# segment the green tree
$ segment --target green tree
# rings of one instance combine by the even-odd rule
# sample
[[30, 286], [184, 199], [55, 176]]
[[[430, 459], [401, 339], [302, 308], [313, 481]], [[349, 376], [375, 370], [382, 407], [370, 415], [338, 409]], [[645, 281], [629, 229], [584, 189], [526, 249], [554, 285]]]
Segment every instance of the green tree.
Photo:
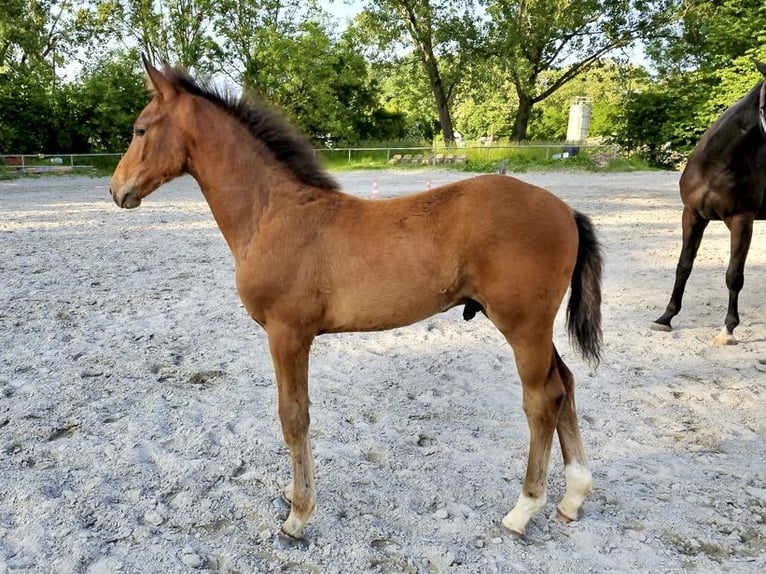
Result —
[[15, 66], [0, 74], [0, 153], [46, 153], [55, 134], [53, 127], [55, 114], [50, 94], [50, 87], [47, 76], [42, 78], [31, 69], [25, 66]]
[[213, 0], [93, 0], [87, 16], [83, 14], [79, 20], [85, 33], [93, 34], [121, 44], [124, 50], [133, 49], [137, 46], [140, 51], [147, 53], [153, 61], [170, 63], [198, 73], [207, 73], [214, 70], [220, 51], [215, 38], [213, 21], [218, 3]]
[[517, 102], [514, 89], [495, 60], [476, 60], [470, 68], [469, 88], [462, 92], [460, 98], [454, 105], [456, 124], [459, 130], [468, 140], [476, 140], [482, 137], [501, 137], [506, 138], [510, 136], [512, 125], [509, 121], [508, 109], [516, 106]]
[[10, 152], [35, 153], [46, 151], [56, 147], [57, 76], [65, 57], [73, 51], [74, 15], [71, 2], [56, 2], [52, 0], [7, 0], [0, 5], [0, 148]]
[[42, 67], [54, 71], [63, 56], [57, 50], [65, 49], [68, 38], [72, 31], [71, 16], [71, 2], [58, 3], [53, 0], [5, 0], [0, 7], [0, 71], [5, 70], [12, 66]]
[[454, 144], [454, 130], [450, 104], [461, 79], [461, 74], [466, 64], [465, 56], [471, 52], [460, 49], [461, 45], [467, 45], [474, 36], [472, 0], [375, 0], [367, 3], [365, 9], [355, 23], [358, 33], [370, 39], [378, 48], [378, 53], [395, 57], [404, 47], [411, 48], [417, 54], [436, 109], [445, 143]]
[[[519, 141], [525, 139], [534, 106], [549, 97], [564, 85], [593, 66], [609, 53], [631, 46], [637, 40], [652, 37], [661, 26], [677, 17], [675, 11], [663, 0], [573, 0], [566, 2], [555, 0], [483, 0], [490, 19], [486, 27], [487, 43], [484, 49], [496, 58], [514, 87], [518, 100], [511, 138]], [[562, 71], [553, 78], [545, 73], [555, 70]]]
[[649, 43], [647, 50], [668, 89], [681, 92], [695, 85], [702, 96], [695, 108], [695, 119], [703, 130], [728, 107], [743, 96], [752, 86], [762, 78], [753, 65], [753, 60], [766, 60], [766, 4], [761, 0], [701, 0], [689, 4], [680, 22], [661, 38]]
[[[529, 135], [532, 140], [565, 140], [568, 124], [570, 107], [575, 98], [584, 97], [589, 100], [591, 109], [589, 138], [611, 138], [614, 134], [614, 123], [631, 92], [648, 79], [645, 71], [641, 67], [632, 66], [613, 60], [605, 60], [601, 64], [591, 67], [587, 73], [580, 74], [538, 105], [529, 125]], [[543, 81], [553, 82], [561, 71], [552, 71], [543, 76]]]
[[[281, 108], [295, 121], [302, 130], [318, 140], [352, 141], [371, 134], [371, 126], [384, 121], [385, 114], [382, 114], [374, 92], [374, 84], [370, 78], [367, 63], [355, 48], [353, 41], [346, 36], [337, 42], [330, 36], [321, 20], [308, 20], [300, 24], [295, 32], [289, 35], [276, 32], [252, 54], [251, 65], [245, 73], [245, 85]], [[261, 66], [260, 61], [269, 63]]]
[[221, 66], [219, 71], [230, 78], [234, 83], [250, 88], [254, 80], [261, 70], [278, 65], [282, 57], [290, 57], [289, 53], [278, 55], [274, 61], [265, 58], [274, 55], [269, 46], [277, 39], [295, 37], [304, 21], [320, 19], [321, 15], [314, 2], [305, 3], [298, 0], [222, 0], [216, 3], [216, 9], [213, 17], [215, 34], [220, 40], [220, 56], [229, 65]]
[[766, 38], [766, 4], [761, 0], [697, 0], [693, 2], [686, 0], [676, 0], [681, 18], [677, 21], [669, 22], [663, 30], [647, 42], [647, 52], [661, 76], [692, 70], [711, 72], [722, 67], [728, 67], [733, 61], [764, 45]]
[[84, 128], [78, 135], [86, 137], [88, 152], [114, 152], [126, 149], [132, 136], [132, 125], [139, 113], [148, 102], [145, 73], [138, 63], [139, 57], [135, 50], [115, 54], [84, 69], [75, 85], [74, 96], [76, 100], [72, 106], [81, 119], [80, 125]]
[[753, 59], [766, 60], [766, 5], [760, 0], [701, 0], [687, 3], [682, 18], [658, 33], [658, 37], [648, 43], [647, 50], [658, 72], [658, 79], [628, 100], [617, 125], [618, 139], [632, 149], [642, 149], [651, 161], [661, 161], [658, 149], [667, 142], [675, 152], [682, 155], [688, 154], [704, 132], [724, 110], [742, 97], [762, 78], [753, 65]]
[[406, 139], [418, 141], [431, 142], [439, 131], [439, 124], [434, 113], [433, 100], [427, 83], [423, 81], [423, 73], [419, 58], [415, 53], [409, 53], [394, 61], [380, 62], [373, 65], [374, 74], [379, 88], [379, 98], [383, 107], [391, 113], [400, 115], [403, 119], [403, 128], [401, 134]]

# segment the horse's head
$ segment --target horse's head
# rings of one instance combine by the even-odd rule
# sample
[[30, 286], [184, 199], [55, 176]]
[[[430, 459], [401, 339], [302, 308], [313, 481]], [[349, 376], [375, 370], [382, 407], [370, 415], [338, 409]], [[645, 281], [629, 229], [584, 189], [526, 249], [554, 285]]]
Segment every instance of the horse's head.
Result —
[[110, 183], [110, 192], [116, 204], [121, 207], [131, 209], [139, 206], [143, 197], [147, 196], [161, 185], [184, 173], [187, 160], [187, 150], [181, 122], [190, 98], [183, 98], [184, 93], [161, 72], [149, 63], [146, 57], [142, 54], [142, 60], [148, 76], [148, 84], [153, 94], [153, 98], [140, 114], [134, 124], [132, 142], [113, 173]]
[[766, 136], [766, 64], [762, 62], [754, 62], [759, 72], [764, 76], [764, 80], [761, 84], [759, 95], [759, 100], [758, 105], [759, 121], [763, 136]]

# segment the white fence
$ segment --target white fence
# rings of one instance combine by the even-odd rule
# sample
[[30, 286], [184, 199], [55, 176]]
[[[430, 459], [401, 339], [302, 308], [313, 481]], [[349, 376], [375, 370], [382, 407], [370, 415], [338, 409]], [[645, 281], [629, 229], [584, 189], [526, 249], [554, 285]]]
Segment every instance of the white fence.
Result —
[[[511, 158], [514, 154], [526, 152], [543, 152], [546, 160], [555, 159], [575, 155], [581, 152], [590, 155], [597, 153], [609, 159], [617, 157], [619, 149], [616, 145], [580, 145], [569, 143], [526, 144], [500, 145], [494, 143], [487, 145], [470, 145], [446, 148], [442, 146], [412, 147], [411, 146], [315, 148], [315, 155], [325, 159], [342, 157], [349, 163], [362, 158], [370, 158], [388, 165], [430, 165], [454, 163], [458, 164], [473, 160], [494, 160], [499, 161]], [[115, 163], [121, 157], [122, 153], [96, 153], [94, 154], [0, 154], [0, 166], [12, 171], [27, 173], [61, 172], [92, 169], [100, 164], [109, 164], [108, 158], [112, 158], [111, 163]]]
[[98, 154], [0, 154], [0, 167], [4, 167], [8, 170], [23, 173], [50, 173], [92, 169], [98, 158], [113, 158], [118, 159], [123, 154], [115, 153], [100, 153]]

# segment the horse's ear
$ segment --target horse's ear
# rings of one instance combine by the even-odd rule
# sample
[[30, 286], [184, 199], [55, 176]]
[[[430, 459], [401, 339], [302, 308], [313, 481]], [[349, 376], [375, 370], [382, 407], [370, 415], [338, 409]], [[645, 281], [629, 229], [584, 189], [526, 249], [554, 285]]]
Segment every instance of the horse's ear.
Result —
[[176, 88], [166, 77], [161, 71], [154, 67], [148, 59], [142, 52], [141, 56], [144, 67], [148, 75], [148, 88], [159, 97], [165, 100], [171, 99], [176, 93]]
[[766, 77], [766, 63], [758, 61], [755, 61], [755, 65], [759, 72], [765, 77]]

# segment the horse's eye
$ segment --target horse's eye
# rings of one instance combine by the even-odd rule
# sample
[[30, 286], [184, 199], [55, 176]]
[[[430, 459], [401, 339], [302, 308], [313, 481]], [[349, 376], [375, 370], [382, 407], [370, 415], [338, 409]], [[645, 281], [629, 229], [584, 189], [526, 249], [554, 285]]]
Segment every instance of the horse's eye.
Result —
[[140, 137], [145, 135], [146, 131], [146, 129], [141, 127], [135, 127], [133, 132], [135, 136], [139, 136]]

